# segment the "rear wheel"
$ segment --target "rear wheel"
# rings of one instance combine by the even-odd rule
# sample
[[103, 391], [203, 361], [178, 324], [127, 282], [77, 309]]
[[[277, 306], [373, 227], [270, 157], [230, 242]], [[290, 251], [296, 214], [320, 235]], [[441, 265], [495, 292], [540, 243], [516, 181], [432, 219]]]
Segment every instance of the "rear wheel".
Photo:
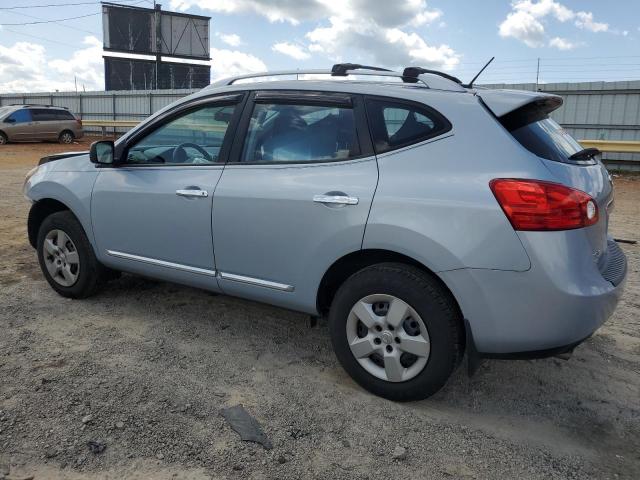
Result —
[[92, 295], [105, 280], [106, 270], [97, 260], [92, 247], [80, 223], [70, 211], [60, 211], [52, 214], [45, 219], [39, 229], [37, 247], [38, 257], [41, 268], [46, 279], [52, 288], [62, 296], [73, 298], [83, 298]]
[[461, 358], [463, 348], [460, 316], [450, 293], [443, 288], [437, 280], [417, 268], [403, 264], [385, 263], [368, 267], [353, 275], [340, 287], [331, 306], [329, 324], [332, 342], [337, 356], [342, 365], [358, 384], [375, 394], [395, 401], [407, 401], [424, 399], [436, 392], [444, 385]]
[[58, 139], [59, 143], [64, 144], [71, 144], [74, 140], [74, 134], [70, 131], [66, 130], [68, 131], [64, 131], [59, 135]]
[[8, 143], [8, 139], [6, 135], [2, 132], [0, 132], [0, 145], [3, 145]]

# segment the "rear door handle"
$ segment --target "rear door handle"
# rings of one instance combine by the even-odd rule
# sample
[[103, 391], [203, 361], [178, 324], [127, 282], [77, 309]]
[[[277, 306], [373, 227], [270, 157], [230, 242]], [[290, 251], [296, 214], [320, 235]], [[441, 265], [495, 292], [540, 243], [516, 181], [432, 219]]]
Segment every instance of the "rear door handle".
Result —
[[357, 205], [359, 201], [358, 197], [354, 197], [346, 195], [329, 195], [326, 194], [322, 195], [314, 195], [313, 200], [315, 202], [325, 204], [352, 205]]
[[184, 197], [208, 197], [208, 193], [206, 190], [196, 189], [178, 189], [180, 190], [176, 190], [176, 195]]

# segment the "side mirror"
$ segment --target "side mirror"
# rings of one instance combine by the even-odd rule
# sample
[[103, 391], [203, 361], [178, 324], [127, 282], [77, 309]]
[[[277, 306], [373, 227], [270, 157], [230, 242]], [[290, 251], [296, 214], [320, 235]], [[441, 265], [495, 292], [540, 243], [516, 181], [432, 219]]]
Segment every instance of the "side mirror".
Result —
[[6, 118], [4, 121], [4, 123], [15, 123], [16, 121], [16, 119], [14, 118]]
[[104, 165], [110, 165], [114, 163], [114, 141], [96, 141], [91, 144], [90, 151], [90, 161], [95, 164]]

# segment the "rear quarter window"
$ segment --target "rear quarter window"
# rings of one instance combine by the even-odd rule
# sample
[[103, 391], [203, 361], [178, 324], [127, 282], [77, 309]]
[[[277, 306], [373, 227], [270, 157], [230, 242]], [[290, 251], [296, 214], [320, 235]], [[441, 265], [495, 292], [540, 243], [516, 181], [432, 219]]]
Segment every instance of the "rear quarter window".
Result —
[[56, 120], [64, 121], [68, 121], [75, 120], [75, 119], [74, 115], [70, 112], [66, 110], [54, 110], [53, 112]]
[[376, 153], [382, 153], [421, 142], [445, 133], [451, 129], [451, 124], [443, 115], [431, 108], [424, 105], [412, 102], [402, 102], [391, 99], [368, 98], [366, 102], [366, 108]]

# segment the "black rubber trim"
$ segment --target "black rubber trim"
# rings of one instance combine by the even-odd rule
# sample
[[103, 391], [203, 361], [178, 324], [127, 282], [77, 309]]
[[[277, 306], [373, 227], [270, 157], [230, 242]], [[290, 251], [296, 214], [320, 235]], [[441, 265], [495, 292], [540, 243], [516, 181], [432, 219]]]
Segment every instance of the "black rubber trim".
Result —
[[89, 154], [89, 151], [83, 151], [79, 152], [73, 152], [57, 154], [47, 156], [43, 157], [39, 160], [38, 165], [40, 165], [61, 159], [84, 155]]
[[503, 353], [493, 353], [479, 352], [478, 354], [481, 358], [492, 359], [517, 360], [521, 360], [542, 359], [572, 352], [575, 348], [586, 340], [591, 337], [592, 333], [590, 335], [576, 342], [570, 344], [552, 348], [540, 350], [519, 352]]

